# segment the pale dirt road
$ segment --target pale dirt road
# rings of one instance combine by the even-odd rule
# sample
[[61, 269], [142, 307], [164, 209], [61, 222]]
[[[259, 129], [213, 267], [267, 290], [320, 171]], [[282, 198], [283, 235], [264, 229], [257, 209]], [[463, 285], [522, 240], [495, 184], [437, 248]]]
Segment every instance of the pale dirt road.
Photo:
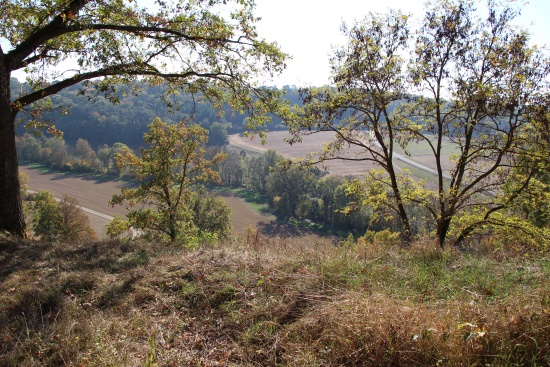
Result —
[[[81, 206], [109, 216], [119, 215], [123, 216], [127, 213], [123, 206], [112, 207], [108, 205], [109, 199], [115, 194], [119, 193], [121, 188], [129, 184], [119, 181], [109, 181], [105, 179], [81, 176], [76, 174], [58, 173], [44, 173], [26, 166], [20, 166], [19, 170], [29, 176], [29, 189], [34, 191], [47, 190], [51, 191], [55, 197], [60, 198], [65, 194], [75, 197]], [[256, 212], [241, 199], [233, 196], [223, 197], [231, 208], [231, 218], [233, 233], [237, 234], [241, 232], [250, 224], [255, 228], [262, 228], [272, 223], [273, 218]], [[109, 220], [89, 214], [92, 226], [100, 238], [105, 237], [105, 227]]]

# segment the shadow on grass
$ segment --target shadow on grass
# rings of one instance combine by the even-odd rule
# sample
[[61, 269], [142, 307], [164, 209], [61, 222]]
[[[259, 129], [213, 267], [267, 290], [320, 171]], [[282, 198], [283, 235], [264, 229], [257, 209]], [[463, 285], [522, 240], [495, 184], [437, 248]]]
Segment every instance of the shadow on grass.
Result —
[[242, 188], [218, 187], [211, 187], [210, 189], [214, 192], [223, 197], [235, 196], [242, 199], [251, 207], [256, 211], [263, 215], [269, 216], [274, 215], [272, 211], [269, 207], [269, 199], [260, 193]]
[[306, 228], [290, 223], [286, 223], [282, 221], [273, 220], [268, 223], [262, 222], [257, 225], [259, 232], [263, 235], [268, 237], [291, 238], [297, 238], [310, 235], [314, 235], [323, 238], [333, 239], [333, 243], [337, 243], [340, 237], [329, 231], [324, 231]]
[[263, 222], [258, 224], [258, 229], [262, 235], [270, 237], [276, 237], [287, 238], [300, 237], [312, 233], [312, 232], [308, 230], [304, 230], [298, 227], [294, 226], [278, 221], [272, 221], [268, 223]]
[[269, 207], [269, 199], [265, 196], [257, 192], [243, 188], [217, 187], [210, 187], [212, 191], [223, 197], [235, 196], [242, 199], [255, 210], [261, 214], [267, 216], [273, 216], [278, 218], [268, 223], [263, 222], [258, 224], [258, 228], [263, 235], [270, 236], [277, 236], [283, 238], [298, 237], [313, 234], [323, 237], [328, 237], [336, 239], [345, 237], [346, 233], [342, 231], [335, 230], [326, 226], [309, 221], [292, 218], [288, 221], [274, 213]]
[[35, 243], [18, 239], [0, 238], [0, 282], [5, 280], [13, 273], [23, 271], [37, 271], [41, 269], [55, 268], [65, 271], [100, 270], [109, 273], [115, 273], [132, 269], [145, 264], [149, 261], [149, 256], [145, 248], [136, 243], [126, 243], [116, 240], [91, 243], [68, 244], [64, 243]]

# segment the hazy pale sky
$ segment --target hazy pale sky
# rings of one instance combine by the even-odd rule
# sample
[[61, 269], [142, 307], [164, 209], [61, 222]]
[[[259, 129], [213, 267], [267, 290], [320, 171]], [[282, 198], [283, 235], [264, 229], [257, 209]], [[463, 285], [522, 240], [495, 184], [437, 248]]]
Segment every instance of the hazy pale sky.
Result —
[[[423, 15], [424, 1], [420, 0], [256, 0], [256, 14], [263, 19], [257, 25], [259, 35], [269, 41], [276, 41], [285, 53], [292, 54], [293, 58], [287, 64], [287, 70], [273, 82], [279, 86], [286, 85], [311, 85], [320, 86], [328, 83], [329, 73], [328, 56], [331, 50], [331, 45], [340, 45], [345, 43], [345, 39], [342, 35], [340, 28], [343, 20], [347, 23], [363, 18], [368, 12], [383, 13], [390, 9], [401, 9], [405, 12], [409, 12], [419, 18]], [[531, 0], [526, 4], [521, 6], [522, 12], [517, 23], [530, 30], [534, 44], [550, 46], [550, 0]], [[486, 1], [480, 1], [478, 8], [485, 6]], [[518, 0], [517, 4], [524, 4], [524, 0]]]
[[[424, 0], [256, 0], [256, 15], [263, 19], [256, 26], [261, 37], [269, 41], [276, 41], [285, 53], [292, 55], [293, 59], [287, 62], [287, 68], [283, 74], [268, 84], [273, 85], [319, 86], [329, 83], [329, 66], [328, 59], [332, 46], [341, 45], [346, 41], [339, 29], [343, 21], [349, 24], [355, 20], [362, 19], [368, 12], [383, 13], [390, 9], [401, 9], [405, 12], [411, 13], [419, 20], [423, 14]], [[521, 4], [522, 13], [517, 22], [521, 26], [530, 30], [533, 43], [539, 46], [550, 45], [550, 0], [515, 0], [516, 4]], [[151, 4], [154, 0], [137, 0], [140, 5]], [[13, 73], [17, 78], [24, 79], [24, 73]], [[485, 7], [486, 1], [480, 0], [478, 7]]]

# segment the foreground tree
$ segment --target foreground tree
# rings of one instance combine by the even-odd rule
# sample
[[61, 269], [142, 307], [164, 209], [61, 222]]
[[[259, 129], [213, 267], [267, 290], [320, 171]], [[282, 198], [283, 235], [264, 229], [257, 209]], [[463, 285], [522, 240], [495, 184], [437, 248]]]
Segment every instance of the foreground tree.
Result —
[[[288, 116], [287, 121], [296, 142], [301, 135], [330, 131], [335, 133], [335, 138], [315, 160], [343, 159], [373, 162], [380, 166], [384, 174], [373, 170], [363, 186], [357, 181], [350, 185], [349, 191], [367, 204], [381, 205], [380, 199], [388, 200], [388, 205], [400, 219], [406, 241], [412, 240], [410, 207], [419, 207], [426, 213], [440, 245], [444, 246], [450, 233], [454, 245], [460, 244], [465, 238], [488, 225], [499, 225], [502, 212], [513, 206], [519, 194], [529, 186], [533, 177], [549, 159], [548, 141], [541, 132], [547, 127], [549, 60], [538, 48], [529, 46], [529, 35], [511, 25], [518, 13], [510, 5], [488, 0], [486, 19], [478, 18], [471, 0], [444, 0], [428, 9], [420, 30], [414, 34], [410, 31], [408, 17], [394, 11], [385, 16], [370, 15], [350, 28], [343, 28], [350, 42], [335, 52], [331, 59], [334, 87], [301, 91], [305, 104], [304, 110]], [[397, 148], [406, 152], [416, 144], [426, 145], [433, 158], [435, 182], [413, 182], [408, 175], [401, 175], [395, 167]], [[350, 146], [355, 148], [355, 155], [348, 154]]]
[[[255, 30], [254, 2], [250, 0], [172, 1], [155, 1], [154, 10], [140, 8], [138, 1], [108, 0], [59, 0], [32, 2], [15, 0], [0, 2], [0, 133], [0, 229], [23, 237], [26, 228], [21, 205], [15, 142], [16, 115], [26, 111], [30, 117], [29, 125], [55, 129], [37, 120], [40, 110], [56, 108], [45, 98], [68, 87], [84, 81], [93, 81], [83, 93], [102, 94], [114, 102], [118, 100], [116, 86], [124, 85], [145, 85], [134, 82], [141, 76], [140, 81], [155, 85], [165, 82], [169, 93], [178, 90], [194, 93], [199, 92], [218, 107], [227, 101], [235, 110], [249, 113], [251, 121], [264, 119], [265, 112], [272, 108], [274, 91], [253, 86], [258, 77], [280, 72], [284, 64], [285, 55], [274, 45], [259, 39]], [[16, 96], [10, 96], [10, 78], [15, 71], [26, 71], [33, 92]]]
[[39, 236], [44, 240], [51, 241], [58, 239], [61, 235], [63, 218], [57, 202], [56, 201], [52, 193], [48, 191], [41, 191], [34, 197], [33, 218], [33, 225], [34, 233]]
[[[203, 159], [209, 132], [198, 125], [186, 125], [183, 121], [176, 125], [168, 125], [157, 118], [149, 127], [149, 132], [143, 135], [148, 148], [141, 150], [141, 157], [136, 156], [127, 148], [116, 156], [117, 164], [122, 171], [126, 167], [140, 184], [137, 188], [123, 188], [120, 195], [114, 195], [110, 202], [111, 205], [128, 203], [130, 211], [127, 215], [127, 227], [148, 231], [168, 237], [171, 242], [188, 237], [208, 228], [197, 228], [202, 223], [195, 223], [194, 219], [195, 213], [200, 213], [201, 220], [208, 215], [209, 209], [200, 208], [193, 200], [192, 185], [219, 180], [218, 174], [210, 168], [224, 158], [224, 154], [218, 154], [209, 160]], [[223, 223], [219, 228], [227, 229], [229, 224]], [[227, 222], [229, 216], [220, 214]], [[218, 201], [217, 205], [223, 205]]]

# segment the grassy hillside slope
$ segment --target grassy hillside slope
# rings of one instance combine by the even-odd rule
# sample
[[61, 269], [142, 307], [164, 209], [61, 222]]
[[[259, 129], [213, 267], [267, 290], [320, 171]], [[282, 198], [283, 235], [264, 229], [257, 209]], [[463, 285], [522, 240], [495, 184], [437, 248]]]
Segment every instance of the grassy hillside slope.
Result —
[[194, 251], [144, 243], [104, 242], [84, 244], [51, 244], [23, 242], [0, 236], [0, 366], [7, 366], [406, 366], [541, 366], [550, 364], [550, 265], [547, 255], [523, 255], [487, 249], [485, 254], [467, 254], [454, 251], [439, 251], [428, 241], [416, 243], [411, 249], [403, 249], [379, 240], [369, 244], [363, 241], [338, 244], [263, 237], [251, 229], [243, 238]]

